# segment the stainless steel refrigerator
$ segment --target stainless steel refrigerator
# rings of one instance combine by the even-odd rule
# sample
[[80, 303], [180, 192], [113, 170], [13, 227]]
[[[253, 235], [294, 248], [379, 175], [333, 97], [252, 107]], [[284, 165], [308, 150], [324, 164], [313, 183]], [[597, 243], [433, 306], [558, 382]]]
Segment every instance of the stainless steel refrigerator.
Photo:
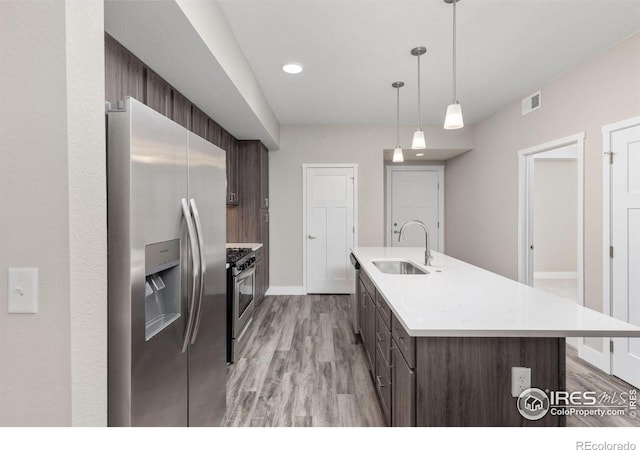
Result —
[[108, 326], [108, 366], [109, 426], [221, 426], [226, 406], [226, 207], [226, 157], [224, 151], [134, 99], [128, 97], [120, 109], [110, 109], [107, 115], [108, 163], [108, 256], [109, 263]]

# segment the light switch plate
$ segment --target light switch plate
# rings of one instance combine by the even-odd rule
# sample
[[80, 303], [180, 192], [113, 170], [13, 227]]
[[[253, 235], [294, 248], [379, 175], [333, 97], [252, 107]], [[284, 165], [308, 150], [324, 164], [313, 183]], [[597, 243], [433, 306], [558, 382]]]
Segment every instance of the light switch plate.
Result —
[[38, 313], [38, 268], [8, 268], [8, 313], [20, 314], [21, 313]]

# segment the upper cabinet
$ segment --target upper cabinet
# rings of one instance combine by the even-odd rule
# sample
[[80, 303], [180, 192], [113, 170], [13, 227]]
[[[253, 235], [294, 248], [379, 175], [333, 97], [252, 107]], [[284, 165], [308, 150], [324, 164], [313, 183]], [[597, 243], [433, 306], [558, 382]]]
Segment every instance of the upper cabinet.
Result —
[[222, 143], [227, 153], [227, 160], [226, 164], [227, 174], [227, 206], [237, 206], [239, 201], [238, 188], [238, 142], [227, 133], [223, 131], [222, 139]]
[[186, 128], [190, 130], [191, 118], [191, 104], [186, 97], [185, 97], [176, 90], [172, 90], [172, 112], [170, 118], [174, 121]]
[[147, 69], [146, 84], [146, 99], [147, 105], [167, 117], [171, 117], [172, 108], [171, 93], [171, 89], [169, 85], [153, 71]]
[[266, 147], [260, 142], [258, 148], [259, 156], [260, 191], [260, 208], [269, 208], [269, 185], [268, 162], [268, 151]]
[[105, 91], [106, 101], [113, 103], [130, 96], [142, 102], [145, 102], [145, 96], [143, 79], [145, 68], [141, 61], [129, 52], [122, 48], [120, 44], [107, 35], [105, 41]]
[[191, 131], [204, 139], [207, 139], [208, 123], [208, 116], [198, 108], [194, 105], [192, 105], [191, 127], [190, 128]]

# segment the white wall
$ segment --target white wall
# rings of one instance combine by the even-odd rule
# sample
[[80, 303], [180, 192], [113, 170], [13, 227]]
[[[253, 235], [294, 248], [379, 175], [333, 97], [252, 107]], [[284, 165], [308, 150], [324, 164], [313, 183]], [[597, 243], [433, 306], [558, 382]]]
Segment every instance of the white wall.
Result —
[[534, 159], [534, 205], [533, 209], [534, 221], [534, 272], [577, 272], [577, 161], [569, 159]]
[[[299, 287], [303, 285], [302, 256], [302, 163], [358, 163], [358, 237], [360, 246], [384, 246], [384, 191], [383, 148], [394, 147], [396, 140], [396, 127], [326, 126], [283, 126], [280, 135], [280, 150], [269, 152], [270, 234], [270, 287]], [[472, 148], [472, 127], [457, 131], [445, 131], [438, 127], [429, 127], [425, 129], [429, 148]], [[410, 126], [401, 129], [401, 144], [409, 149], [413, 130]]]
[[[106, 425], [106, 207], [104, 149], [104, 83], [102, 1], [57, 1], [1, 1], [0, 7], [0, 209], [3, 213], [0, 223], [0, 397], [0, 426]], [[8, 267], [37, 267], [39, 271], [39, 313], [26, 315], [8, 315], [6, 275]]]
[[[584, 163], [585, 285], [585, 304], [598, 311], [602, 311], [602, 171], [603, 163], [601, 126], [640, 114], [640, 34], [636, 34], [541, 87], [542, 107], [526, 116], [521, 116], [521, 104], [518, 100], [475, 125], [474, 150], [447, 162], [446, 191], [446, 238], [447, 252], [451, 255], [517, 280], [518, 180], [517, 151], [584, 131], [586, 135]], [[469, 232], [469, 224], [473, 224], [473, 232]]]

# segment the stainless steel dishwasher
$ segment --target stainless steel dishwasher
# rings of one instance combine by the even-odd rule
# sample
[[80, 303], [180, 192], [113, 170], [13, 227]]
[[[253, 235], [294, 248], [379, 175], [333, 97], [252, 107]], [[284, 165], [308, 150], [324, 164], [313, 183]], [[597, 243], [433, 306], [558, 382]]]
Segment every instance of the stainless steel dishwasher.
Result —
[[360, 265], [358, 261], [351, 252], [350, 259], [352, 264], [355, 270], [355, 276], [353, 277], [355, 285], [352, 291], [350, 298], [350, 303], [352, 323], [355, 334], [359, 334], [359, 326], [358, 303], [360, 296], [360, 285], [359, 281]]

